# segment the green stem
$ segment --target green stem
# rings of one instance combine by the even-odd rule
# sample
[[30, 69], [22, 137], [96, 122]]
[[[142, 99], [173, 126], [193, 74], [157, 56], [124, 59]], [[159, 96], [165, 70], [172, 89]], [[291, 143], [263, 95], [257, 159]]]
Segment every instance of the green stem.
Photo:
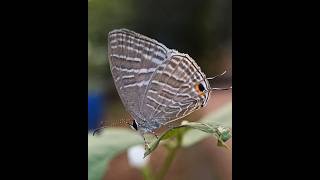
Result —
[[168, 171], [173, 161], [177, 151], [181, 146], [182, 137], [180, 133], [178, 133], [176, 141], [177, 141], [176, 145], [174, 147], [170, 148], [168, 148], [168, 152], [167, 157], [166, 157], [163, 165], [156, 177], [156, 180], [162, 180], [164, 178]]
[[149, 166], [147, 165], [141, 169], [141, 172], [144, 178], [144, 180], [153, 180], [153, 178], [151, 170]]

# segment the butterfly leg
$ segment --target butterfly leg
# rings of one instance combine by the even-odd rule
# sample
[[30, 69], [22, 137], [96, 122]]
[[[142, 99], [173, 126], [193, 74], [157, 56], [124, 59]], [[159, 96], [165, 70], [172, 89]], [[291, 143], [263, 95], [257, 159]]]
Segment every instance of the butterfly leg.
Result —
[[150, 149], [150, 147], [147, 141], [146, 140], [145, 136], [143, 135], [145, 134], [140, 131], [141, 136], [142, 136], [144, 141], [145, 149]]
[[152, 134], [158, 139], [159, 138], [157, 134], [153, 131]]
[[156, 137], [158, 140], [159, 137], [156, 133], [155, 131], [149, 131], [149, 133], [150, 133]]
[[150, 147], [146, 140], [144, 136], [143, 137], [144, 142], [145, 146], [145, 149], [150, 149]]

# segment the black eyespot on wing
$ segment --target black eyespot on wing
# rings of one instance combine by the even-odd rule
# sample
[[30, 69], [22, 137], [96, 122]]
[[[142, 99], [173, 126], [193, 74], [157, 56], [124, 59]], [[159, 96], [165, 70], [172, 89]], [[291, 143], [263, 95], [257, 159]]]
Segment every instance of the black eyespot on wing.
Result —
[[202, 92], [206, 89], [204, 87], [200, 82], [199, 86], [198, 86], [200, 91]]
[[135, 130], [138, 130], [137, 125], [135, 120], [134, 120], [132, 125]]

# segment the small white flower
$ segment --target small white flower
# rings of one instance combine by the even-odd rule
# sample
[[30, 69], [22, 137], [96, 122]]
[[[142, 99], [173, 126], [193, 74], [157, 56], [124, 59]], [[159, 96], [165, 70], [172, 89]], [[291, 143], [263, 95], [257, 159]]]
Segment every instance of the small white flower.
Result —
[[143, 145], [136, 145], [138, 146], [134, 146], [128, 149], [127, 154], [129, 163], [132, 167], [141, 168], [145, 166], [148, 162], [149, 161], [149, 157], [148, 155], [145, 159], [144, 157], [143, 159], [145, 150]]

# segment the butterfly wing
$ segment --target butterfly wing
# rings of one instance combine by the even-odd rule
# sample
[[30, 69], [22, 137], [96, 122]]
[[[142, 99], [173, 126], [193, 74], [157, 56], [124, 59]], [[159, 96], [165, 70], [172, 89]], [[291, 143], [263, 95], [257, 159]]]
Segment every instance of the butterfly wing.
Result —
[[209, 97], [209, 93], [200, 94], [195, 87], [197, 84], [202, 83], [205, 89], [209, 89], [209, 84], [204, 74], [194, 60], [189, 55], [173, 51], [171, 55], [169, 55], [169, 60], [162, 65], [155, 73], [151, 80], [147, 90], [143, 104], [141, 108], [143, 115], [152, 121], [162, 124], [166, 124], [172, 122], [185, 116], [205, 105]]
[[140, 112], [141, 102], [151, 78], [154, 73], [167, 58], [168, 49], [162, 44], [150, 38], [126, 29], [118, 29], [111, 31], [108, 35], [108, 54], [112, 76], [113, 76], [115, 85], [119, 95], [126, 109], [138, 122], [144, 119]]

